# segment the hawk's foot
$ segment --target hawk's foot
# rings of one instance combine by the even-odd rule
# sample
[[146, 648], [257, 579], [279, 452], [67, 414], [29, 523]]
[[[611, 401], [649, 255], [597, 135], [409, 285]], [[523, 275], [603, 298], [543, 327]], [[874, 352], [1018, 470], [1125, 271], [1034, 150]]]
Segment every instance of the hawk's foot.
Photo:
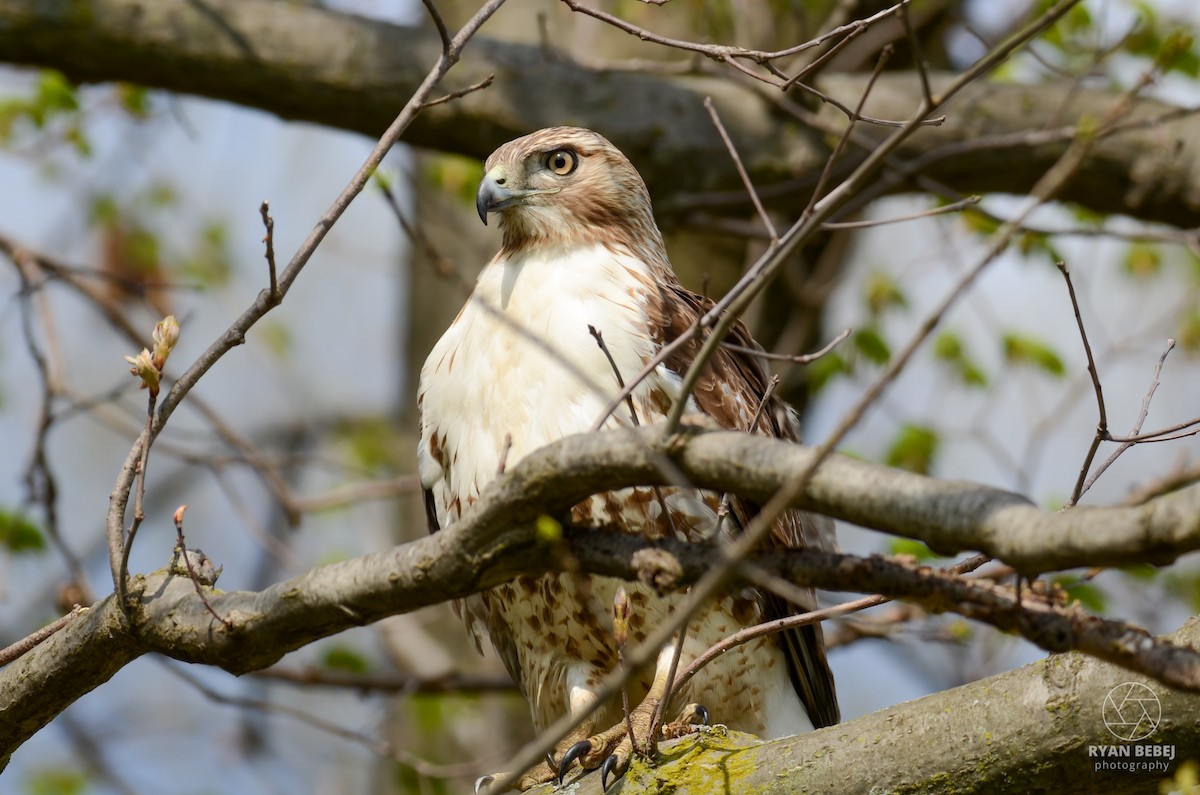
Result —
[[709, 725], [709, 712], [704, 706], [697, 703], [691, 703], [684, 707], [674, 721], [663, 725], [661, 731], [662, 739], [674, 739], [695, 732], [701, 727]]
[[[536, 785], [553, 781], [557, 775], [557, 771], [547, 762], [543, 762], [531, 769], [518, 779], [516, 786], [518, 790], [525, 791]], [[491, 784], [498, 779], [505, 778], [508, 774], [503, 771], [479, 777], [474, 783], [474, 791], [476, 795], [482, 795], [488, 792]]]
[[593, 770], [602, 765], [620, 745], [628, 741], [626, 723], [622, 722], [605, 731], [574, 743], [569, 746], [558, 762], [558, 780], [561, 785], [572, 763], [578, 761], [583, 770]]
[[[563, 755], [558, 764], [558, 780], [561, 785], [567, 771], [573, 762], [578, 761], [584, 770], [600, 768], [602, 789], [607, 790], [609, 776], [615, 781], [623, 777], [627, 770], [634, 750], [634, 738], [629, 736], [627, 723], [622, 722], [604, 732], [571, 745]], [[674, 739], [695, 731], [701, 726], [709, 724], [709, 711], [701, 705], [693, 703], [685, 706], [675, 720], [663, 726], [660, 731], [660, 739]], [[649, 750], [653, 755], [654, 745], [648, 736], [651, 730], [650, 722], [653, 711], [653, 702], [644, 701], [628, 716], [635, 735], [648, 738], [646, 743], [638, 745]]]

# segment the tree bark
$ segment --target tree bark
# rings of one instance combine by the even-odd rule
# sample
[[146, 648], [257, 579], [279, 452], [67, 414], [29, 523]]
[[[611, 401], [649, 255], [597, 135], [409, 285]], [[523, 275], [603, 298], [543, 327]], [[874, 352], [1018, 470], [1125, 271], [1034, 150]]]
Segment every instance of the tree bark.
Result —
[[[243, 104], [295, 119], [378, 135], [409, 96], [441, 48], [436, 33], [274, 0], [78, 0], [69, 3], [0, 0], [0, 60], [55, 69], [80, 82], [126, 81]], [[779, 109], [767, 88], [728, 79], [668, 76], [588, 69], [556, 51], [477, 37], [445, 87], [460, 90], [494, 73], [494, 86], [422, 112], [405, 139], [412, 144], [482, 159], [499, 143], [543, 126], [575, 124], [600, 130], [626, 152], [645, 177], [661, 212], [680, 207], [679, 196], [699, 191], [742, 191], [735, 169], [701, 104], [711, 94], [755, 182], [783, 212], [802, 207], [828, 156], [832, 131], [846, 119], [826, 105], [816, 126], [805, 126]], [[1069, 86], [981, 83], [966, 92], [952, 107], [946, 122], [912, 137], [899, 155], [921, 173], [964, 193], [1025, 192], [1057, 161], [1077, 126], [1097, 121], [1119, 100], [1120, 92]], [[1200, 120], [1174, 106], [1141, 98], [1133, 103], [1124, 130], [1096, 144], [1061, 198], [1099, 212], [1118, 213], [1191, 229], [1200, 206]], [[922, 90], [915, 75], [884, 74], [873, 89], [868, 114], [905, 120], [918, 105]], [[869, 80], [864, 74], [832, 74], [821, 78], [822, 90], [853, 107]], [[911, 184], [899, 179], [888, 191], [912, 190]], [[881, 130], [862, 123], [859, 131], [869, 136]], [[933, 75], [935, 89], [945, 76]]]
[[[351, 627], [475, 593], [522, 574], [534, 575], [569, 565], [611, 577], [659, 579], [634, 553], [650, 542], [620, 533], [580, 530], [569, 535], [570, 554], [538, 539], [537, 518], [558, 515], [592, 493], [630, 485], [663, 483], [658, 464], [667, 455], [691, 482], [761, 500], [811, 463], [813, 451], [779, 441], [731, 432], [699, 432], [662, 440], [655, 428], [571, 436], [532, 454], [487, 487], [474, 507], [454, 526], [403, 546], [311, 570], [258, 592], [209, 593], [210, 606], [229, 624], [218, 622], [201, 603], [186, 575], [166, 570], [133, 578], [128, 619], [112, 594], [31, 651], [0, 670], [0, 761], [61, 711], [142, 654], [153, 651], [184, 661], [213, 665], [238, 674], [267, 667], [288, 652]], [[835, 455], [824, 463], [797, 504], [885, 529], [931, 527], [931, 536], [953, 530], [956, 543], [986, 549], [1011, 542], [1015, 554], [1047, 561], [1062, 553], [1065, 566], [1095, 562], [1072, 539], [1084, 534], [1099, 548], [1094, 557], [1106, 561], [1111, 549], [1120, 551], [1123, 564], [1162, 558], [1199, 547], [1200, 486], [1147, 502], [1145, 510], [1114, 508], [1046, 515], [1014, 494], [962, 482], [942, 482]], [[1018, 610], [1010, 595], [984, 582], [973, 584], [888, 560], [806, 551], [757, 557], [755, 564], [799, 584], [840, 590], [859, 589], [913, 601], [937, 612], [952, 610], [1020, 634], [1054, 652], [1075, 649], [1145, 671], [1200, 692], [1200, 657], [1189, 649], [1155, 640], [1134, 628], [1094, 618], [1079, 610]], [[719, 559], [719, 550], [662, 542], [679, 563], [679, 576], [663, 587], [679, 587], [695, 581]], [[1137, 555], [1121, 545], [1122, 538], [1153, 551]]]
[[[1157, 781], [1171, 777], [1165, 772], [1097, 772], [1096, 762], [1157, 760], [1131, 756], [1140, 747], [1158, 749], [1174, 746], [1170, 769], [1192, 755], [1200, 739], [1200, 696], [1168, 689], [1083, 654], [1053, 655], [1025, 667], [895, 706], [824, 730], [762, 744], [745, 735], [726, 736], [718, 731], [664, 746], [662, 765], [654, 769], [636, 761], [621, 792], [709, 795], [716, 793], [916, 793], [1069, 794], [1158, 792]], [[1151, 687], [1161, 707], [1161, 723], [1151, 736], [1141, 743], [1123, 743], [1104, 727], [1104, 701], [1111, 689], [1130, 681]], [[1192, 619], [1173, 637], [1174, 643], [1200, 645], [1200, 621]], [[1094, 746], [1130, 748], [1131, 757], [1111, 760], [1091, 755]], [[580, 778], [579, 795], [601, 795], [599, 775], [593, 773]], [[548, 786], [530, 792], [535, 795], [554, 791]]]

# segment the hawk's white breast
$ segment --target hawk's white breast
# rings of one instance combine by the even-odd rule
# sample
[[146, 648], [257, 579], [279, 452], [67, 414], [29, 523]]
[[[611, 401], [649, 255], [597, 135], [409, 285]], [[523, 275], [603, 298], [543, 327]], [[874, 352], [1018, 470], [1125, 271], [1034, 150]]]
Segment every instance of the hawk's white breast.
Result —
[[[422, 438], [419, 447], [419, 469], [423, 485], [433, 490], [441, 525], [445, 526], [472, 502], [484, 485], [497, 475], [506, 435], [512, 436], [506, 463], [511, 465], [530, 452], [567, 435], [588, 431], [619, 388], [613, 369], [587, 327], [598, 328], [624, 380], [634, 377], [654, 351], [645, 306], [654, 282], [648, 267], [635, 257], [595, 243], [568, 247], [548, 247], [491, 262], [481, 273], [473, 295], [426, 360], [421, 377]], [[674, 398], [678, 379], [664, 369], [639, 389], [664, 388]], [[629, 423], [628, 409], [622, 406], [608, 422]]]

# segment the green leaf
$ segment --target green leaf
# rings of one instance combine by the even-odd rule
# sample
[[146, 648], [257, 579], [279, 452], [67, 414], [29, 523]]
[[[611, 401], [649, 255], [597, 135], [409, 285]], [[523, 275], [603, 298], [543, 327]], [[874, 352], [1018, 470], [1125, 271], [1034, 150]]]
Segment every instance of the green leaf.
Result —
[[868, 360], [878, 365], [886, 364], [890, 360], [891, 352], [889, 346], [876, 328], [869, 326], [855, 332], [853, 338], [854, 346]]
[[1162, 262], [1161, 252], [1158, 246], [1146, 243], [1134, 243], [1127, 249], [1123, 262], [1123, 269], [1129, 276], [1139, 279], [1149, 278], [1158, 275], [1161, 270]]
[[377, 417], [367, 417], [355, 420], [339, 428], [339, 434], [348, 447], [354, 463], [370, 471], [381, 472], [392, 471], [397, 463], [397, 446], [394, 428], [385, 419]]
[[1078, 204], [1071, 204], [1069, 207], [1073, 218], [1078, 222], [1089, 226], [1098, 227], [1102, 226], [1108, 220], [1109, 215]]
[[145, 86], [129, 83], [119, 83], [114, 86], [115, 94], [122, 108], [128, 113], [136, 118], [144, 118], [149, 115], [150, 107], [150, 92]]
[[79, 104], [75, 86], [62, 73], [52, 70], [43, 70], [39, 76], [35, 101], [36, 105], [41, 112], [39, 127], [51, 115], [57, 112], [78, 111]]
[[88, 780], [85, 773], [65, 767], [41, 770], [30, 775], [27, 781], [27, 788], [30, 795], [80, 795], [88, 789]]
[[1009, 332], [1003, 336], [1003, 350], [1005, 359], [1010, 363], [1018, 365], [1028, 365], [1041, 370], [1055, 377], [1062, 378], [1065, 374], [1065, 366], [1060, 356], [1046, 344], [1030, 336]]
[[144, 228], [134, 227], [129, 230], [125, 240], [125, 251], [128, 263], [135, 272], [151, 276], [155, 275], [159, 269], [160, 259], [160, 242], [157, 235]]
[[963, 211], [960, 215], [968, 230], [979, 235], [985, 236], [990, 235], [997, 231], [1001, 225], [1000, 221], [993, 217], [977, 210], [968, 209]]
[[903, 308], [908, 305], [906, 297], [892, 276], [883, 272], [875, 271], [867, 279], [864, 286], [864, 301], [869, 311], [874, 317], [889, 309], [896, 308]]
[[802, 372], [811, 392], [815, 394], [825, 387], [836, 376], [849, 372], [849, 365], [841, 354], [835, 351], [825, 355], [811, 362], [803, 368]]
[[960, 337], [952, 331], [945, 331], [935, 338], [933, 345], [933, 352], [935, 357], [950, 367], [967, 386], [978, 387], [987, 386], [987, 377], [980, 367], [966, 355], [965, 347]]
[[42, 530], [34, 523], [22, 514], [17, 512], [0, 509], [0, 544], [7, 548], [13, 554], [40, 552], [46, 548], [46, 541]]
[[286, 324], [282, 322], [259, 323], [256, 329], [257, 334], [276, 358], [282, 358], [290, 351], [292, 342], [292, 335]]
[[892, 540], [889, 546], [889, 550], [892, 555], [911, 557], [920, 562], [930, 561], [939, 557], [933, 553], [925, 543], [919, 540], [903, 538], [897, 538]]
[[1153, 53], [1155, 67], [1165, 72], [1177, 71], [1192, 77], [1196, 77], [1197, 63], [1197, 56], [1193, 48], [1195, 38], [1181, 28], [1172, 28], [1165, 36], [1157, 52]]
[[484, 175], [482, 163], [478, 159], [452, 155], [439, 155], [428, 160], [424, 175], [430, 184], [452, 195], [462, 203], [473, 206], [477, 189]]
[[1182, 350], [1192, 353], [1200, 352], [1200, 308], [1195, 308], [1187, 312], [1180, 319], [1176, 336], [1178, 343]]
[[1078, 576], [1070, 575], [1058, 575], [1051, 581], [1063, 588], [1071, 599], [1077, 601], [1085, 608], [1096, 613], [1102, 613], [1106, 610], [1107, 596], [1095, 583], [1081, 581]]
[[1143, 582], [1148, 582], [1156, 578], [1158, 574], [1158, 569], [1152, 565], [1148, 564], [1133, 564], [1121, 568], [1120, 571], [1127, 576], [1133, 579]]
[[213, 221], [206, 224], [201, 232], [200, 240], [195, 247], [191, 257], [185, 261], [181, 268], [182, 274], [189, 279], [197, 281], [206, 286], [220, 286], [228, 283], [233, 271], [233, 267], [229, 253], [227, 228], [222, 222]]
[[367, 673], [370, 667], [368, 661], [358, 652], [348, 647], [340, 645], [334, 645], [325, 650], [321, 658], [321, 667], [328, 670], [359, 674]]
[[954, 362], [960, 361], [964, 354], [962, 341], [956, 333], [949, 331], [944, 331], [935, 338], [933, 345], [934, 356], [943, 361]]
[[884, 461], [890, 466], [904, 469], [922, 474], [929, 473], [940, 442], [940, 437], [935, 429], [914, 424], [907, 424], [902, 426], [889, 448]]

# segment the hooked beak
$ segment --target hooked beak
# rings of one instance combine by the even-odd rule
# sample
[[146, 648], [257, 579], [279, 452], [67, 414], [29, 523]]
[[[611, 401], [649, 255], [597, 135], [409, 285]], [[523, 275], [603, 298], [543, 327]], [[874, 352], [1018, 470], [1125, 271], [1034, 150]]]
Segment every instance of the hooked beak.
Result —
[[476, 198], [476, 209], [482, 222], [487, 226], [487, 213], [492, 212], [498, 212], [519, 201], [523, 197], [503, 186], [504, 178], [502, 174], [498, 175], [495, 170], [484, 176], [479, 186]]
[[476, 208], [482, 222], [487, 226], [487, 214], [498, 212], [520, 203], [531, 196], [558, 193], [558, 188], [535, 190], [512, 190], [506, 184], [507, 180], [504, 168], [498, 166], [484, 176], [478, 188], [476, 199]]

